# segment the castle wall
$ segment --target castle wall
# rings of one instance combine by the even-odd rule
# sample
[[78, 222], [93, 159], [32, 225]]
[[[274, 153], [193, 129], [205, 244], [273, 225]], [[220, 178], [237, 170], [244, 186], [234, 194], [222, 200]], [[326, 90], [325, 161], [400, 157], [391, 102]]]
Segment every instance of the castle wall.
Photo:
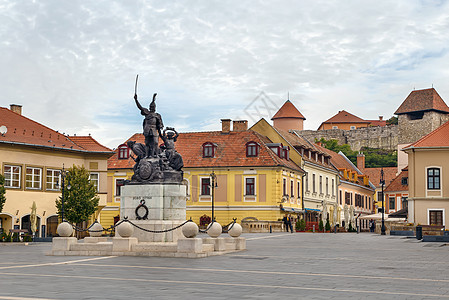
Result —
[[397, 150], [399, 130], [397, 125], [391, 125], [393, 126], [381, 127], [372, 127], [360, 128], [352, 130], [333, 129], [316, 131], [308, 130], [296, 131], [301, 135], [313, 143], [318, 139], [324, 138], [325, 140], [329, 140], [333, 139], [337, 140], [339, 144], [349, 144], [353, 151], [357, 151], [364, 147], [377, 148], [389, 150]]

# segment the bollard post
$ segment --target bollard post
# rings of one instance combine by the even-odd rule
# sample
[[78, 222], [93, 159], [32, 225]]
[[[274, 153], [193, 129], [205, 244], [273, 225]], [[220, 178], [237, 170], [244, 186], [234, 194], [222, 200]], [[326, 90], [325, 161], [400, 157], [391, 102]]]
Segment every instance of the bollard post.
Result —
[[315, 225], [313, 225], [313, 233], [315, 233]]
[[272, 226], [270, 224], [270, 233], [272, 233]]
[[335, 225], [334, 228], [334, 234], [338, 233], [337, 232], [337, 225]]

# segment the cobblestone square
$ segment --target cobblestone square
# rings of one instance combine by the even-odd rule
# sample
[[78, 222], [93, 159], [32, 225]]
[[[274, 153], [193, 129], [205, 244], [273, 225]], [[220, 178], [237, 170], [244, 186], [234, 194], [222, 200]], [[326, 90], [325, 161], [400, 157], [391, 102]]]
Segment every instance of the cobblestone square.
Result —
[[74, 256], [58, 257], [45, 255], [51, 248], [51, 243], [13, 244], [0, 243], [0, 299], [236, 299], [271, 299], [283, 297], [294, 299], [432, 299], [449, 298], [449, 247], [441, 243], [423, 243], [411, 238], [383, 236], [366, 233], [361, 234], [349, 233], [334, 234], [310, 233], [275, 233], [271, 234], [246, 234], [248, 251], [202, 259], [142, 257], [78, 257]]

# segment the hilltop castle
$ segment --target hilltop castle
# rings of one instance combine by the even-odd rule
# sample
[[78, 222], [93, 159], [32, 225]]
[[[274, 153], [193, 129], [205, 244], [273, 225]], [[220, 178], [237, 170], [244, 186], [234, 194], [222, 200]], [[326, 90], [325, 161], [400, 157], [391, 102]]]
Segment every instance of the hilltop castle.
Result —
[[[328, 120], [323, 122], [318, 130], [303, 130], [303, 122], [305, 118], [289, 100], [281, 108], [272, 119], [275, 127], [296, 131], [303, 137], [313, 142], [317, 139], [323, 138], [327, 140], [333, 139], [337, 140], [340, 144], [349, 144], [352, 150], [357, 151], [364, 147], [377, 148], [391, 150], [399, 150], [412, 143], [434, 130], [449, 120], [449, 108], [434, 88], [412, 91], [395, 112], [398, 117], [398, 125], [394, 125], [386, 126], [386, 123], [381, 116], [378, 120], [364, 120], [345, 111], [341, 111]], [[405, 153], [398, 151], [398, 168], [399, 170], [407, 165], [407, 158]]]

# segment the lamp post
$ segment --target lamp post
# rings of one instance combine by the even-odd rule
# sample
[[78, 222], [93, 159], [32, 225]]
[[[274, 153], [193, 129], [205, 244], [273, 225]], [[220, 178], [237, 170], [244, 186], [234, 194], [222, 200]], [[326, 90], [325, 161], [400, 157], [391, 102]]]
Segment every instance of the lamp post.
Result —
[[381, 235], [386, 235], [385, 229], [384, 216], [384, 212], [385, 208], [384, 203], [384, 184], [385, 184], [383, 168], [381, 168], [381, 178], [380, 182], [381, 186], [381, 190], [382, 206], [382, 220], [381, 231]]
[[216, 187], [218, 187], [217, 183], [217, 179], [216, 175], [213, 170], [211, 174], [210, 173], [211, 183], [211, 190], [212, 210], [212, 222], [216, 221], [215, 220], [214, 213], [214, 191]]
[[[62, 191], [61, 208], [61, 214], [62, 222], [64, 222], [64, 210], [65, 192], [65, 181], [68, 170], [67, 172], [64, 168], [64, 163], [63, 166], [62, 171], [59, 172], [59, 174], [61, 178], [61, 185], [60, 187], [58, 183], [55, 184], [56, 188], [57, 188], [61, 187]], [[70, 190], [71, 187], [70, 184], [66, 188]]]

